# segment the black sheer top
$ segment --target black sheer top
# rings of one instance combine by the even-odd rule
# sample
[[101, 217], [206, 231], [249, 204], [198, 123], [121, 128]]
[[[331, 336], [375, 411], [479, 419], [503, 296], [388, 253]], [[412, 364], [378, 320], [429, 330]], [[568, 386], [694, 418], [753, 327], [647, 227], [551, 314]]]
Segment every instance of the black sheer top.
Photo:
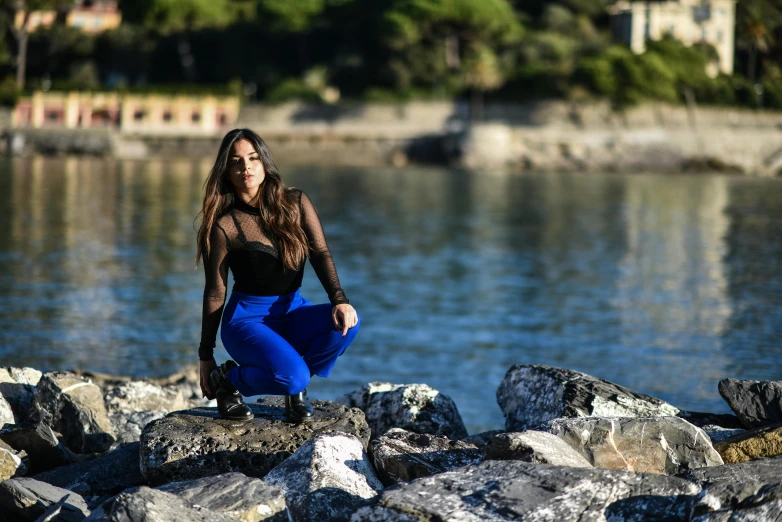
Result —
[[[282, 295], [294, 292], [301, 286], [305, 262], [296, 271], [284, 269], [275, 239], [265, 232], [258, 209], [236, 198], [233, 207], [217, 220], [210, 233], [210, 253], [204, 260], [206, 280], [203, 301], [202, 331], [198, 357], [202, 360], [211, 360], [225, 301], [228, 269], [232, 272], [234, 280], [233, 291], [262, 296]], [[340, 285], [338, 277], [317, 212], [308, 196], [300, 190], [289, 188], [289, 195], [298, 203], [301, 225], [309, 243], [308, 258], [333, 305], [349, 302]]]

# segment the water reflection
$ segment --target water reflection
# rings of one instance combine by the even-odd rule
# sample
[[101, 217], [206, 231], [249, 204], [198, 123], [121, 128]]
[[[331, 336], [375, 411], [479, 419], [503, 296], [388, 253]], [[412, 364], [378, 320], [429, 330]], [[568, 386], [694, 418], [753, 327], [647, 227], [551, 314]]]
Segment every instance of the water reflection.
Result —
[[[658, 396], [686, 409], [726, 411], [715, 387], [721, 377], [768, 379], [779, 376], [778, 340], [782, 321], [782, 289], [778, 277], [782, 248], [782, 185], [777, 181], [720, 177], [517, 175], [424, 169], [336, 170], [312, 168], [285, 173], [288, 183], [305, 189], [317, 204], [345, 288], [364, 319], [362, 335], [329, 380], [317, 380], [310, 389], [315, 396], [330, 398], [368, 381], [425, 382], [454, 397], [471, 431], [499, 427], [503, 422], [493, 394], [508, 367], [517, 363], [544, 363], [577, 369]], [[5, 365], [31, 365], [43, 369], [81, 368], [136, 375], [160, 375], [196, 360], [203, 275], [193, 267], [195, 217], [209, 163], [175, 159], [144, 162], [37, 158], [0, 162], [0, 261], [0, 354]], [[313, 272], [308, 271], [303, 291], [314, 301], [326, 300]]]

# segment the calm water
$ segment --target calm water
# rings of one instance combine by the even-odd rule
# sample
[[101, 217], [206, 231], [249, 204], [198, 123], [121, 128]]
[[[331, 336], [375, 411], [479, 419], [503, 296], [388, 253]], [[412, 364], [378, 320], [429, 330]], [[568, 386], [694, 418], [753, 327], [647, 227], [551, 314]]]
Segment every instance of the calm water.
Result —
[[[516, 363], [542, 363], [579, 370], [660, 397], [683, 409], [728, 412], [716, 389], [720, 378], [782, 379], [782, 181], [711, 176], [597, 175], [469, 173], [437, 169], [345, 170], [315, 168], [286, 171], [287, 183], [306, 189], [318, 208], [346, 291], [363, 318], [363, 331], [328, 380], [316, 380], [309, 389], [315, 398], [332, 398], [374, 379], [400, 383], [425, 382], [454, 398], [471, 432], [502, 427], [503, 420], [494, 391], [510, 366]], [[209, 164], [186, 161], [121, 162], [90, 159], [37, 159], [0, 162], [0, 364], [51, 369], [77, 368], [139, 376], [164, 375], [197, 360], [203, 273], [193, 268], [194, 240], [193, 220], [200, 206], [200, 188]], [[310, 268], [302, 291], [314, 302], [327, 299]], [[218, 345], [218, 361], [228, 357]]]

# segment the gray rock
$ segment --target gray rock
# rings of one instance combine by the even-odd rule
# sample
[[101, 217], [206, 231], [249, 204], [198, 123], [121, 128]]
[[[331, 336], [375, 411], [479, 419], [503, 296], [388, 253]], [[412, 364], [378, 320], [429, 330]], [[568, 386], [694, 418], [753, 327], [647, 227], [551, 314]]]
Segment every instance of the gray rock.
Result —
[[104, 396], [106, 407], [109, 413], [122, 412], [169, 412], [187, 408], [189, 404], [185, 401], [182, 390], [178, 388], [164, 388], [145, 381], [130, 381], [110, 389]]
[[70, 373], [60, 372], [51, 372], [43, 375], [35, 389], [36, 402], [41, 409], [51, 414], [52, 428], [63, 435], [63, 443], [70, 449], [78, 453], [104, 452], [108, 450], [114, 441], [114, 433], [105, 408], [100, 388], [90, 381]]
[[13, 410], [9, 402], [0, 394], [0, 427], [1, 427], [7, 424], [11, 424], [15, 423], [15, 419], [14, 415]]
[[755, 494], [745, 499], [735, 507], [719, 510], [694, 518], [692, 522], [782, 522], [782, 484], [774, 483], [763, 487]]
[[481, 449], [485, 451], [485, 450], [491, 442], [493, 438], [500, 434], [506, 432], [503, 430], [489, 430], [491, 431], [482, 432], [472, 435], [462, 439], [461, 440], [470, 444], [472, 444]]
[[272, 522], [288, 522], [288, 515], [283, 491], [280, 487], [268, 484], [259, 479], [247, 477], [240, 473], [228, 473], [187, 481], [170, 483], [155, 489], [176, 495], [188, 505], [197, 505], [212, 511], [225, 514], [245, 522], [267, 521]]
[[29, 467], [29, 473], [34, 474], [67, 464], [70, 460], [70, 454], [62, 445], [49, 425], [43, 421], [34, 422], [29, 421], [22, 424], [12, 425], [0, 430], [0, 439], [18, 451], [23, 451], [28, 455]]
[[710, 425], [706, 425], [701, 427], [710, 439], [713, 445], [732, 437], [745, 433], [746, 430], [742, 429], [729, 429], [718, 426]]
[[0, 513], [6, 513], [12, 516], [11, 520], [28, 521], [33, 521], [44, 515], [48, 508], [68, 496], [55, 520], [63, 522], [77, 522], [85, 519], [90, 513], [86, 503], [82, 497], [75, 493], [29, 478], [13, 478], [0, 483]]
[[307, 521], [311, 520], [326, 521], [347, 520], [352, 512], [358, 507], [366, 504], [369, 499], [373, 499], [383, 487], [370, 463], [363, 447], [363, 442], [354, 436], [345, 434], [319, 434], [310, 439], [303, 445], [288, 459], [273, 469], [264, 478], [265, 482], [281, 487], [285, 493], [287, 503], [294, 520]]
[[588, 460], [559, 437], [550, 433], [532, 430], [523, 432], [498, 434], [490, 443], [486, 451], [486, 458], [498, 460], [519, 460], [532, 463], [574, 467], [589, 468], [593, 467]]
[[514, 365], [508, 371], [497, 391], [497, 401], [506, 419], [506, 430], [518, 432], [535, 428], [547, 421], [557, 418], [608, 417], [641, 417], [674, 416], [680, 412], [677, 408], [656, 398], [635, 392], [625, 387], [572, 370], [540, 365]]
[[165, 388], [175, 387], [181, 389], [185, 399], [190, 402], [191, 407], [195, 407], [204, 405], [205, 400], [202, 395], [200, 387], [199, 364], [191, 364], [168, 376], [156, 379], [148, 379], [153, 383]]
[[684, 420], [676, 417], [661, 417], [657, 418], [603, 418], [557, 419], [550, 421], [541, 428], [561, 438], [582, 455], [595, 467], [630, 471], [656, 473], [670, 475], [680, 473], [687, 469], [722, 465], [723, 461], [703, 431]]
[[32, 368], [21, 368], [8, 367], [0, 369], [0, 428], [7, 419], [7, 412], [2, 404], [3, 398], [11, 408], [14, 416], [15, 422], [20, 423], [27, 419], [30, 410], [34, 401], [34, 388], [41, 376], [41, 372]]
[[701, 428], [708, 426], [715, 426], [724, 429], [745, 429], [745, 427], [736, 415], [728, 414], [719, 414], [698, 412], [686, 411], [680, 411], [677, 415], [695, 426]]
[[28, 470], [22, 459], [16, 450], [0, 440], [0, 482], [18, 475], [22, 475]]
[[721, 509], [737, 507], [742, 501], [758, 493], [765, 485], [778, 482], [782, 474], [782, 456], [771, 458], [765, 458], [741, 463], [687, 470], [678, 476], [698, 484], [703, 489], [695, 514], [698, 515]]
[[328, 401], [311, 401], [316, 411], [312, 422], [296, 425], [285, 421], [282, 397], [265, 398], [257, 404], [248, 404], [256, 417], [250, 422], [239, 422], [220, 419], [216, 410], [211, 408], [198, 408], [182, 412], [174, 412], [147, 425], [141, 435], [141, 469], [150, 484], [157, 485], [235, 471], [254, 477], [262, 477], [317, 433], [340, 432], [355, 435], [366, 444], [369, 439], [369, 429], [360, 410], [347, 408]]
[[619, 500], [609, 505], [605, 511], [605, 518], [607, 522], [690, 522], [697, 497], [690, 495], [658, 496], [641, 495]]
[[719, 392], [746, 428], [757, 428], [769, 424], [782, 422], [782, 381], [762, 381], [726, 379], [719, 382], [718, 388]]
[[109, 418], [116, 435], [116, 444], [132, 442], [138, 442], [144, 427], [150, 422], [164, 417], [167, 412], [161, 412], [151, 411], [149, 412], [115, 412], [109, 414]]
[[139, 442], [121, 445], [116, 449], [92, 460], [62, 466], [46, 472], [37, 474], [34, 478], [43, 482], [75, 492], [84, 497], [103, 496], [116, 494], [128, 488], [147, 483], [141, 474], [139, 460]]
[[414, 432], [446, 436], [452, 439], [460, 439], [468, 436], [466, 428], [455, 404], [451, 398], [424, 384], [395, 384], [380, 382], [372, 382], [337, 399], [337, 403], [352, 407], [357, 407], [364, 412], [372, 433], [372, 438], [378, 438], [391, 428], [399, 428]]
[[92, 522], [236, 522], [236, 519], [226, 514], [215, 512], [202, 507], [191, 506], [185, 501], [173, 494], [141, 486], [122, 493], [93, 512], [85, 521]]
[[474, 445], [463, 441], [449, 440], [448, 437], [414, 433], [399, 429], [393, 429], [370, 443], [370, 454], [380, 479], [386, 486], [436, 474], [483, 461], [483, 451]]
[[378, 503], [371, 507], [362, 508], [353, 515], [352, 522], [398, 522], [446, 520], [465, 522], [520, 520], [570, 522], [604, 521], [604, 510], [618, 500], [642, 495], [668, 497], [697, 494], [699, 489], [697, 485], [673, 477], [597, 469], [561, 467], [513, 461], [486, 461], [479, 464], [397, 485], [382, 492]]

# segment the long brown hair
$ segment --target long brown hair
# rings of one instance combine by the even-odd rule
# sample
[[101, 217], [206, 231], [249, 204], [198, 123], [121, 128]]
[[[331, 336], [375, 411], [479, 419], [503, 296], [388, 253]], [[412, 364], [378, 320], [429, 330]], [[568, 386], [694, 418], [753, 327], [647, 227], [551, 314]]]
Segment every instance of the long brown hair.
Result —
[[241, 140], [250, 142], [261, 159], [265, 173], [265, 177], [260, 188], [259, 206], [261, 222], [265, 232], [277, 242], [285, 269], [298, 270], [308, 251], [307, 240], [300, 223], [299, 207], [289, 196], [289, 192], [281, 178], [268, 147], [258, 134], [251, 129], [233, 129], [223, 138], [216, 160], [204, 185], [204, 196], [202, 209], [199, 215], [202, 219], [197, 235], [197, 253], [195, 261], [197, 265], [201, 258], [206, 258], [210, 252], [210, 232], [217, 219], [225, 213], [232, 205], [235, 197], [234, 188], [226, 175], [229, 156], [234, 143]]

